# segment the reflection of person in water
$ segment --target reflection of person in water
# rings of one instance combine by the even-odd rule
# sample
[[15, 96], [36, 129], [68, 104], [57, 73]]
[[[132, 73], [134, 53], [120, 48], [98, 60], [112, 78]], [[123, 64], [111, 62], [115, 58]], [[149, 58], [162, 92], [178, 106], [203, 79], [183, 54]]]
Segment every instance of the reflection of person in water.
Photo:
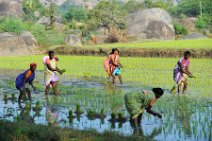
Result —
[[47, 107], [46, 110], [46, 119], [49, 125], [50, 124], [57, 126], [55, 125], [57, 125], [57, 121], [59, 114], [58, 110], [54, 107]]
[[159, 135], [160, 133], [161, 135], [162, 130], [161, 126], [160, 128], [154, 128], [152, 132], [150, 132], [152, 133], [147, 135], [146, 133], [146, 136], [142, 128], [139, 128], [135, 129], [134, 127], [133, 134], [134, 135], [139, 136], [144, 140], [155, 140], [155, 137]]
[[30, 114], [31, 108], [27, 108], [27, 106], [23, 107], [22, 107], [21, 103], [19, 103], [19, 107], [21, 111], [20, 114], [20, 120], [23, 121], [30, 123], [34, 123], [35, 114], [34, 116], [32, 116]]
[[151, 109], [154, 104], [163, 94], [163, 90], [160, 88], [153, 88], [152, 90], [154, 94], [154, 97], [150, 97], [150, 94], [148, 94], [148, 91], [143, 91], [143, 93], [137, 92], [129, 93], [124, 95], [125, 105], [127, 110], [131, 116], [130, 119], [130, 123], [136, 128], [141, 125], [141, 121], [144, 110], [145, 110], [149, 113], [160, 118], [162, 118], [162, 115], [151, 110]]

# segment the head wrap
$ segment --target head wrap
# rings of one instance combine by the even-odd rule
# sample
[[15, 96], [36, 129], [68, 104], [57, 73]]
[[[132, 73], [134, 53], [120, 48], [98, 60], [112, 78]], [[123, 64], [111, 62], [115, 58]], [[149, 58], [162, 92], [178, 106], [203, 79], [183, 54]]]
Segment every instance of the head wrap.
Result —
[[31, 63], [30, 65], [30, 69], [31, 68], [35, 66], [37, 66], [37, 64], [35, 63]]

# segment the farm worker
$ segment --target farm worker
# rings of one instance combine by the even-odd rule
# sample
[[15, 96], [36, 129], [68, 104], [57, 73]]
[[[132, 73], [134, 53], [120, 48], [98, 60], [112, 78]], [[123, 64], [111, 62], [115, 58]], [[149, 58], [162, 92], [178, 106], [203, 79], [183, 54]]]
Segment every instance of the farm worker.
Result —
[[162, 89], [160, 88], [153, 88], [152, 90], [154, 94], [155, 95], [148, 94], [148, 92], [149, 91], [145, 90], [142, 92], [134, 92], [125, 94], [124, 99], [126, 108], [130, 115], [131, 115], [130, 120], [131, 125], [136, 128], [140, 126], [141, 121], [142, 117], [142, 115], [145, 109], [148, 113], [149, 113], [160, 118], [162, 118], [162, 115], [151, 110], [151, 109], [154, 104], [163, 94], [164, 93]]
[[18, 102], [20, 102], [23, 96], [26, 94], [28, 95], [28, 98], [31, 102], [31, 95], [29, 87], [31, 84], [32, 89], [33, 87], [34, 92], [36, 88], [34, 87], [33, 82], [35, 78], [35, 71], [37, 67], [37, 64], [35, 63], [31, 63], [30, 65], [30, 69], [26, 70], [25, 72], [18, 75], [15, 82], [16, 86], [16, 87], [20, 92], [19, 99], [18, 97]]
[[122, 63], [121, 65], [119, 54], [119, 50], [116, 48], [115, 47], [113, 51], [112, 49], [112, 53], [114, 54], [111, 54], [111, 60], [110, 58], [111, 67], [111, 71], [113, 79], [113, 85], [115, 82], [115, 77], [118, 76], [119, 78], [120, 83], [122, 84], [121, 69], [119, 68], [123, 68]]
[[45, 91], [45, 96], [48, 96], [49, 90], [52, 85], [54, 92], [55, 95], [58, 95], [59, 94], [57, 90], [57, 81], [59, 80], [56, 73], [57, 71], [60, 74], [64, 73], [57, 67], [57, 63], [56, 63], [58, 60], [59, 59], [55, 57], [55, 55], [54, 51], [49, 51], [48, 56], [49, 54], [48, 58], [46, 55], [43, 59], [44, 67], [44, 80], [46, 88]]
[[193, 78], [191, 77], [193, 77], [190, 71], [189, 70], [190, 61], [191, 53], [189, 51], [185, 51], [184, 53], [184, 57], [180, 58], [175, 66], [173, 75], [174, 79], [178, 86], [178, 93], [179, 95], [182, 85], [183, 87], [183, 93], [185, 93], [188, 84], [187, 83], [187, 77]]
[[111, 56], [114, 54], [115, 48], [113, 48], [112, 51], [107, 57], [104, 61], [103, 64], [104, 64], [104, 68], [107, 73], [108, 77], [108, 80], [110, 78], [112, 74], [111, 73], [112, 70], [110, 69], [112, 68], [111, 65]]

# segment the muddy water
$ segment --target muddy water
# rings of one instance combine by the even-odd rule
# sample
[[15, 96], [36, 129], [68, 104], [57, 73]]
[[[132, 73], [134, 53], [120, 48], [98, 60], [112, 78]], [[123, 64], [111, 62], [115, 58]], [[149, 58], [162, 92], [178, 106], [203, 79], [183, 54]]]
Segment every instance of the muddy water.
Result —
[[[48, 102], [44, 97], [42, 77], [37, 78], [36, 82], [39, 90], [39, 94], [32, 93], [33, 100], [29, 109], [29, 101], [24, 101], [20, 104], [17, 103], [17, 99], [12, 100], [10, 99], [13, 92], [17, 98], [19, 92], [15, 89], [13, 81], [15, 77], [12, 72], [4, 75], [1, 74], [0, 87], [0, 118], [3, 119], [12, 121], [23, 120], [31, 123], [47, 125], [51, 124], [55, 126], [84, 130], [92, 129], [98, 132], [111, 131], [117, 132], [126, 136], [133, 135], [138, 135], [145, 139], [156, 140], [186, 140], [190, 141], [211, 140], [212, 106], [212, 102], [211, 97], [202, 99], [193, 97], [191, 95], [187, 96], [182, 96], [170, 95], [167, 91], [164, 97], [160, 99], [153, 109], [162, 113], [163, 118], [159, 119], [150, 115], [145, 112], [142, 119], [142, 126], [140, 129], [134, 130], [130, 125], [127, 112], [126, 112], [123, 100], [123, 95], [128, 92], [135, 91], [140, 91], [145, 88], [151, 88], [147, 86], [140, 86], [132, 83], [128, 84], [112, 86], [103, 78], [96, 79], [96, 78], [72, 78], [71, 80], [67, 80], [67, 78], [61, 78], [59, 90], [61, 94], [58, 98], [50, 94]], [[89, 118], [86, 111], [90, 109], [99, 112], [104, 109], [106, 117], [102, 119], [94, 118]], [[117, 113], [120, 112], [126, 117], [126, 121], [122, 122], [110, 122], [110, 114], [113, 112]], [[76, 104], [80, 104], [81, 108], [84, 113], [80, 115], [75, 114]], [[41, 109], [37, 111], [34, 110], [37, 101], [41, 102]], [[68, 114], [70, 110], [73, 111], [73, 118], [69, 119]], [[3, 100], [6, 93], [8, 100]]]

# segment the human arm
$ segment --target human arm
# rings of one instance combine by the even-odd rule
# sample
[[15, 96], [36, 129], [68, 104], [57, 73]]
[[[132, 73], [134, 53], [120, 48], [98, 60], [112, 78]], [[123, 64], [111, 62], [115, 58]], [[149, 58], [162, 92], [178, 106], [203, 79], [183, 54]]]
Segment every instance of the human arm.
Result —
[[156, 99], [152, 99], [150, 102], [150, 103], [146, 109], [146, 111], [154, 116], [157, 116], [158, 118], [162, 118], [162, 115], [159, 113], [155, 112], [151, 109], [153, 105], [156, 101]]
[[190, 74], [189, 77], [193, 77], [192, 73], [190, 72], [189, 67], [186, 67], [186, 71]]
[[111, 63], [111, 64], [117, 67], [120, 65], [118, 64], [116, 64], [115, 61], [115, 55], [113, 55], [110, 57]]
[[178, 62], [179, 66], [180, 66], [180, 70], [184, 73], [188, 75], [190, 78], [192, 76], [190, 72], [189, 73], [188, 68], [187, 66], [185, 70], [180, 62]]

